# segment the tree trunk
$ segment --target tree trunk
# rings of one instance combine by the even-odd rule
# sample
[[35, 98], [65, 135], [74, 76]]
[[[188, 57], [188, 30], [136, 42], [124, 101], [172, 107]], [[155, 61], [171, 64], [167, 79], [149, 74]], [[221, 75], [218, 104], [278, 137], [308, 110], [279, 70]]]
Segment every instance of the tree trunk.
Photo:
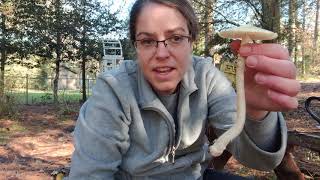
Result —
[[215, 5], [215, 1], [217, 0], [205, 0], [205, 4], [206, 6], [204, 12], [204, 20], [205, 25], [204, 29], [205, 37], [204, 55], [207, 56], [211, 56], [210, 54], [210, 50], [212, 46], [211, 43], [213, 39], [213, 30], [214, 32], [213, 25], [213, 9]]
[[2, 33], [1, 44], [1, 56], [0, 73], [0, 99], [3, 96], [4, 92], [4, 82], [5, 78], [4, 77], [5, 63], [7, 58], [6, 45], [6, 28], [5, 24], [6, 20], [6, 17], [3, 13], [1, 16], [1, 29]]
[[298, 63], [298, 46], [300, 41], [299, 34], [299, 28], [298, 15], [297, 11], [298, 13], [298, 5], [296, 4], [294, 4], [294, 12], [295, 10], [294, 17], [295, 26], [294, 37], [294, 63], [297, 67], [298, 68], [299, 68]]
[[291, 58], [294, 50], [294, 43], [295, 39], [294, 41], [295, 33], [295, 24], [294, 19], [296, 11], [295, 12], [296, 0], [289, 0], [289, 22], [288, 27], [289, 25], [288, 29], [288, 31], [289, 29], [288, 46], [289, 55]]
[[81, 65], [82, 75], [82, 100], [84, 103], [87, 99], [86, 86], [86, 29], [85, 21], [86, 13], [86, 0], [82, 0], [81, 2], [82, 6], [82, 18], [81, 18], [83, 29], [82, 33], [81, 46], [81, 52], [82, 50], [81, 57], [82, 61]]
[[86, 87], [86, 57], [84, 53], [82, 53], [81, 72], [82, 70], [82, 102], [85, 102], [87, 100]]
[[289, 180], [287, 179], [294, 180], [305, 180], [304, 176], [296, 162], [295, 163], [294, 157], [292, 154], [292, 153], [294, 150], [294, 145], [288, 144], [286, 149], [285, 154], [281, 162], [274, 170], [278, 180]]
[[295, 130], [290, 130], [292, 131], [288, 131], [288, 144], [296, 145], [302, 147], [312, 150], [316, 152], [320, 152], [320, 133], [314, 132], [316, 133], [307, 133], [299, 132]]
[[[302, 75], [305, 76], [306, 72], [306, 66], [305, 51], [305, 42], [304, 40], [300, 41], [302, 42], [301, 52], [302, 60]], [[306, 2], [303, 2], [302, 20], [302, 31], [301, 35], [303, 38], [305, 33], [306, 19]]]
[[318, 37], [318, 26], [319, 22], [318, 24], [319, 18], [319, 8], [320, 0], [317, 0], [316, 9], [315, 27], [314, 31], [313, 46], [314, 51], [312, 52], [314, 52], [313, 57], [313, 63], [315, 63], [317, 55], [318, 49], [317, 45]]
[[[262, 10], [262, 22], [261, 24], [263, 28], [278, 33], [279, 36], [280, 34], [280, 4], [279, 0], [271, 0], [269, 1], [261, 0]], [[278, 42], [278, 39], [274, 39], [276, 40], [272, 40], [271, 42]]]
[[56, 55], [57, 55], [55, 63], [56, 67], [55, 66], [55, 71], [54, 86], [53, 91], [54, 89], [54, 103], [58, 103], [58, 85], [60, 69], [61, 55], [61, 34], [59, 31], [57, 34], [57, 40]]
[[[55, 24], [57, 32], [56, 33], [56, 48], [55, 46], [56, 55], [55, 66], [56, 64], [54, 83], [53, 82], [54, 88], [53, 86], [54, 96], [54, 103], [58, 103], [58, 84], [59, 78], [60, 66], [62, 50], [62, 38], [61, 29], [59, 24]], [[56, 18], [58, 19], [62, 19], [60, 18], [61, 14], [61, 4], [60, 0], [56, 0], [55, 8], [56, 14]]]

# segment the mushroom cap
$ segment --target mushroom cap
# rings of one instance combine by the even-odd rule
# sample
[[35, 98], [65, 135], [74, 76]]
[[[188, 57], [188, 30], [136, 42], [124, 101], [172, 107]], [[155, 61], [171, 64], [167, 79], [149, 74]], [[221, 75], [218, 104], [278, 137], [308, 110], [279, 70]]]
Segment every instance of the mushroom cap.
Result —
[[220, 36], [224, 38], [241, 39], [247, 37], [245, 36], [249, 36], [251, 40], [271, 40], [277, 38], [278, 34], [271, 31], [260, 28], [250, 25], [244, 25], [242, 26], [228, 29], [224, 31], [222, 31], [218, 33], [219, 35]]

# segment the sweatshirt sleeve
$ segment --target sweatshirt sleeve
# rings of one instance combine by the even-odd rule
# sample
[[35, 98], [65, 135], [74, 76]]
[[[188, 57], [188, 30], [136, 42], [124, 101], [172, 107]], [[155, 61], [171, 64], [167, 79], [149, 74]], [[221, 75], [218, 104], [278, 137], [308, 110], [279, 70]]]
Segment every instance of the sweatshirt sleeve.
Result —
[[[279, 164], [283, 158], [285, 152], [287, 141], [287, 128], [282, 114], [278, 112], [271, 112], [260, 122], [252, 122], [252, 120], [246, 119], [245, 127], [241, 134], [230, 143], [227, 148], [239, 162], [248, 167], [260, 170], [272, 170]], [[219, 136], [227, 130], [233, 125], [236, 118], [236, 95], [230, 83], [222, 73], [213, 67], [208, 72], [207, 76], [206, 76], [208, 84], [208, 117], [210, 125], [214, 128], [216, 135]]]
[[128, 133], [129, 129], [129, 122], [123, 113], [120, 102], [107, 82], [99, 78], [96, 83], [93, 94], [86, 103], [82, 106], [76, 125], [74, 133], [74, 140], [75, 150], [72, 157], [71, 168], [69, 178], [68, 180], [85, 180], [89, 179], [96, 180], [108, 179], [112, 180], [122, 161], [122, 156], [127, 150], [129, 146], [129, 137]]
[[244, 130], [238, 138], [233, 143], [231, 148], [234, 153], [234, 155], [240, 162], [248, 167], [260, 170], [272, 170], [278, 166], [281, 162], [285, 153], [287, 142], [287, 129], [285, 121], [281, 113], [279, 112], [272, 112], [261, 122], [251, 122], [247, 118]]

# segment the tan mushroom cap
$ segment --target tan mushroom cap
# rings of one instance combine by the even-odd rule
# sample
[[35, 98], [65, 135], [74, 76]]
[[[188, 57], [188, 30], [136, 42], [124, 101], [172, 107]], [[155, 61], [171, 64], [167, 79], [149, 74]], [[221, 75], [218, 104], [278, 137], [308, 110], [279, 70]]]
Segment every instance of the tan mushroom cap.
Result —
[[244, 25], [239, 27], [228, 29], [226, 30], [218, 33], [219, 35], [220, 36], [224, 38], [241, 39], [247, 36], [249, 36], [251, 40], [271, 40], [277, 38], [278, 34], [271, 31], [263, 29], [250, 25]]

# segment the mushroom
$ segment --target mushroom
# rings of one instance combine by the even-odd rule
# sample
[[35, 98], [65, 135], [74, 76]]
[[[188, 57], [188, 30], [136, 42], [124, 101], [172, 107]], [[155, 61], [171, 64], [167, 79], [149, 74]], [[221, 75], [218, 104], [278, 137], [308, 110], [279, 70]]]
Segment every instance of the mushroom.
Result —
[[[216, 156], [220, 156], [225, 149], [228, 144], [236, 137], [240, 134], [243, 129], [245, 121], [246, 113], [246, 105], [245, 98], [244, 81], [245, 59], [238, 55], [236, 70], [236, 79], [237, 101], [237, 118], [233, 126], [220, 136], [209, 149], [211, 154], [216, 157]], [[226, 30], [219, 33], [219, 37], [220, 36], [224, 38], [241, 39], [241, 46], [253, 42], [253, 40], [271, 40], [277, 38], [277, 33], [266, 30], [249, 25], [242, 26]]]

